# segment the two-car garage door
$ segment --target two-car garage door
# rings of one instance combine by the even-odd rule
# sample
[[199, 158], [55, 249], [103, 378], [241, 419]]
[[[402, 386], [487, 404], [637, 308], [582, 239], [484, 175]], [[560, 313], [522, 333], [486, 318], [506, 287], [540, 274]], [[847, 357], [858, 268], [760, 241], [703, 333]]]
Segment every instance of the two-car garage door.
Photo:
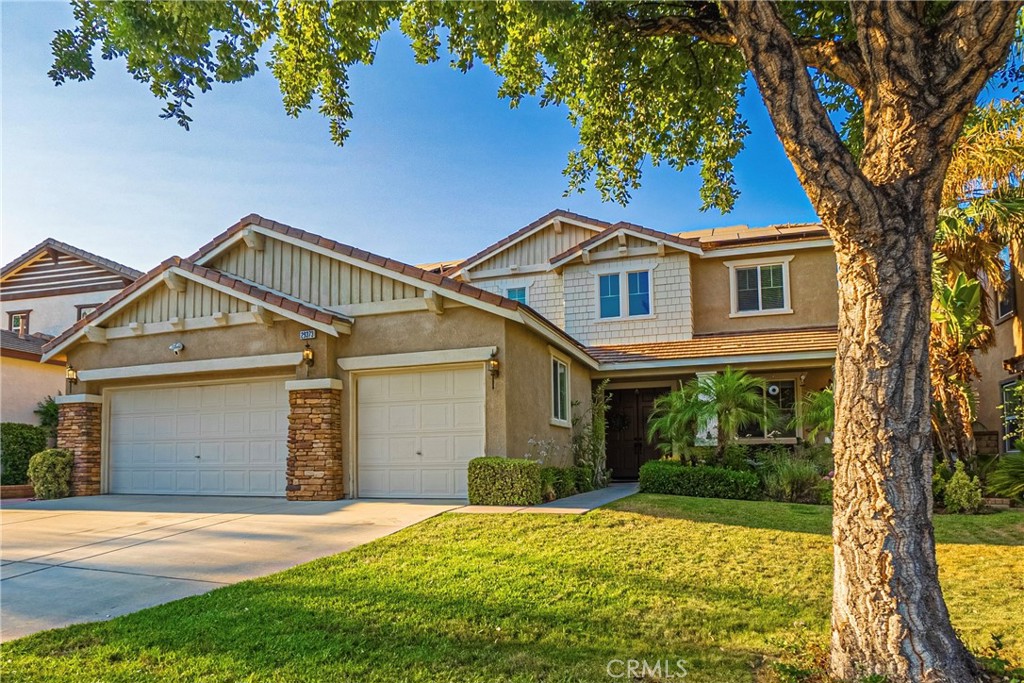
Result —
[[109, 488], [112, 493], [154, 494], [280, 496], [285, 494], [285, 472], [287, 456], [288, 402], [283, 379], [169, 387], [124, 389], [112, 391], [110, 396], [109, 469]]
[[478, 364], [472, 367], [405, 371], [358, 377], [358, 491], [360, 497], [464, 498], [467, 494], [467, 463], [471, 459], [485, 454], [485, 384], [483, 368]]

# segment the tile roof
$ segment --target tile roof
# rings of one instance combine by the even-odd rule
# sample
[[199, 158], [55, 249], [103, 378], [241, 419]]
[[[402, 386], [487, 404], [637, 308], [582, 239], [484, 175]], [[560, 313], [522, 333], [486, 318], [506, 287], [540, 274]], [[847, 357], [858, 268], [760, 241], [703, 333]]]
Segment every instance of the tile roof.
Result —
[[685, 233], [676, 234], [663, 232], [627, 222], [618, 222], [599, 233], [551, 258], [550, 263], [557, 263], [570, 256], [603, 241], [613, 234], [620, 230], [626, 230], [658, 240], [670, 242], [678, 246], [690, 247], [698, 250], [702, 247], [698, 240], [689, 238]]
[[817, 223], [800, 223], [796, 224], [783, 224], [751, 228], [745, 225], [723, 227], [675, 233], [679, 236], [695, 240], [706, 250], [759, 243], [828, 237], [828, 233], [822, 225]]
[[510, 243], [515, 241], [536, 229], [557, 218], [565, 218], [593, 225], [602, 229], [610, 227], [610, 223], [560, 209], [556, 209], [541, 217], [462, 261], [447, 272], [456, 272], [473, 264], [491, 255]]
[[39, 333], [31, 334], [23, 337], [12, 331], [8, 330], [0, 330], [0, 348], [5, 351], [9, 350], [14, 351], [41, 356], [43, 347], [52, 337]]
[[53, 249], [81, 259], [131, 280], [135, 280], [142, 276], [142, 272], [121, 264], [86, 251], [52, 238], [47, 238], [0, 269], [0, 278], [4, 277], [36, 257], [44, 250]]
[[597, 346], [587, 347], [587, 352], [601, 363], [622, 363], [738, 356], [821, 351], [834, 351], [837, 344], [837, 330], [834, 326], [813, 328], [793, 329], [707, 335], [699, 335], [689, 340]]
[[246, 280], [219, 270], [198, 265], [178, 257], [171, 257], [108, 300], [76, 324], [45, 344], [43, 351], [48, 352], [73, 336], [108, 311], [171, 268], [177, 268], [193, 274], [212, 283], [216, 283], [261, 301], [269, 305], [284, 309], [311, 320], [326, 324], [335, 322], [352, 323], [351, 318]]

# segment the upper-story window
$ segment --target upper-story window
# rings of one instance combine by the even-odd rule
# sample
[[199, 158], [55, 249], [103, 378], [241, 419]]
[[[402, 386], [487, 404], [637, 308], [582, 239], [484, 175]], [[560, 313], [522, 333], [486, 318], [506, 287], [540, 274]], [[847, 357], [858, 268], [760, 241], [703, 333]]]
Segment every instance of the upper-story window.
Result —
[[1013, 314], [1015, 306], [1013, 276], [1009, 248], [1006, 247], [1001, 251], [1000, 256], [1003, 267], [1001, 288], [996, 294], [996, 305], [997, 319], [1002, 320], [1008, 318]]
[[77, 314], [76, 319], [81, 320], [90, 314], [98, 308], [100, 304], [86, 304], [82, 305], [76, 305]]
[[635, 272], [604, 274], [598, 276], [598, 314], [601, 319], [623, 318], [622, 298], [626, 298], [625, 316], [631, 317], [652, 315], [650, 271], [644, 270]]
[[789, 264], [793, 256], [732, 261], [725, 264], [730, 270], [731, 317], [787, 313], [792, 313], [789, 279]]
[[29, 334], [29, 317], [30, 311], [16, 311], [8, 313], [8, 329], [17, 334], [23, 336]]
[[512, 287], [506, 289], [506, 297], [521, 304], [527, 305], [527, 291], [526, 287]]

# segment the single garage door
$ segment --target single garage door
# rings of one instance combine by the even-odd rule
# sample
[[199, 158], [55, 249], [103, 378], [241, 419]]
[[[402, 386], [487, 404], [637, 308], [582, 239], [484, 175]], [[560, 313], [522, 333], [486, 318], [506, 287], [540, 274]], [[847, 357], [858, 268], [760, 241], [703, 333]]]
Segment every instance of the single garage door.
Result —
[[155, 494], [280, 496], [285, 494], [285, 472], [287, 455], [288, 401], [283, 379], [157, 388], [137, 388], [112, 391], [110, 399], [109, 468], [110, 492], [126, 494]]
[[364, 497], [464, 498], [467, 494], [467, 464], [470, 459], [484, 455], [485, 435], [485, 385], [483, 368], [477, 366], [468, 368], [435, 369], [363, 376], [358, 379], [358, 493]]

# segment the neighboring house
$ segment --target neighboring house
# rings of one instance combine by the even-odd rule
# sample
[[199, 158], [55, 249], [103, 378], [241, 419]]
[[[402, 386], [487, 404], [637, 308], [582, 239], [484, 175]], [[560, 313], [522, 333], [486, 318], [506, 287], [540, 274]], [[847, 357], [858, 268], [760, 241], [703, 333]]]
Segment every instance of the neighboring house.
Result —
[[[653, 399], [694, 376], [733, 364], [768, 378], [770, 399], [792, 414], [802, 393], [829, 384], [836, 345], [837, 295], [832, 245], [821, 226], [809, 225], [672, 234], [555, 211], [455, 266], [417, 268], [253, 215], [245, 218], [187, 259], [170, 258], [46, 345], [44, 359], [64, 354], [78, 373], [74, 395], [61, 398], [61, 445], [76, 452], [75, 492], [284, 495], [291, 499], [326, 500], [342, 497], [466, 497], [466, 462], [479, 455], [524, 457], [535, 440], [569, 444], [573, 419], [599, 379], [610, 379], [609, 460], [618, 477], [629, 478], [655, 453], [643, 435]], [[742, 435], [751, 441], [794, 442], [801, 434], [783, 421], [768, 433], [752, 428]]]
[[[1024, 283], [1008, 249], [1004, 255], [1004, 291], [993, 296], [994, 314], [993, 344], [986, 352], [976, 354], [975, 360], [980, 376], [973, 384], [978, 399], [975, 431], [979, 437], [979, 452], [1004, 452], [1017, 450], [1016, 444], [1006, 439], [1008, 429], [1015, 420], [1012, 409], [1008, 409], [1012, 396], [1006, 392], [1024, 376]], [[984, 437], [991, 434], [995, 443]]]
[[63, 391], [65, 387], [65, 372], [63, 358], [52, 358], [45, 363], [40, 363], [44, 343], [88, 314], [114, 293], [141, 276], [140, 272], [53, 239], [48, 238], [0, 269], [0, 324], [4, 325], [0, 340], [0, 421], [36, 423], [38, 419], [34, 412], [39, 401]]

